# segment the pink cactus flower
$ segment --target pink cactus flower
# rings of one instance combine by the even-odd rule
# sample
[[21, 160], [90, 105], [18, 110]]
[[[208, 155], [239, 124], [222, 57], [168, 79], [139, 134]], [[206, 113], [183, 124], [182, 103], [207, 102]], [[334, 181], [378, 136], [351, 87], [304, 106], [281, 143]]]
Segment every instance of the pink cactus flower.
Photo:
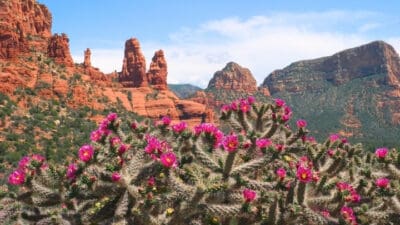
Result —
[[111, 122], [115, 121], [118, 117], [119, 116], [115, 113], [109, 113], [111, 114], [107, 115], [107, 119], [110, 123]]
[[111, 178], [113, 182], [117, 182], [121, 179], [121, 175], [117, 172], [114, 172], [111, 177]]
[[300, 165], [297, 169], [297, 171], [296, 175], [300, 182], [307, 183], [311, 181], [312, 181], [312, 179], [313, 175], [311, 170], [307, 168], [305, 168], [301, 166]]
[[280, 168], [276, 170], [276, 174], [280, 179], [284, 179], [286, 176], [286, 170], [284, 168]]
[[90, 137], [91, 141], [98, 142], [102, 139], [103, 135], [101, 131], [99, 130], [94, 130], [96, 131], [92, 131], [90, 135]]
[[345, 206], [343, 206], [340, 211], [340, 212], [342, 216], [345, 220], [346, 221], [352, 225], [357, 225], [357, 223], [356, 218], [352, 209], [352, 208]]
[[136, 130], [138, 126], [138, 123], [136, 122], [131, 123], [131, 126], [130, 126], [132, 130]]
[[145, 148], [145, 152], [149, 154], [153, 154], [155, 151], [160, 152], [161, 152], [161, 144], [159, 140], [155, 137], [150, 135], [146, 137], [147, 145]]
[[339, 182], [335, 184], [337, 185], [335, 186], [339, 189], [338, 190], [342, 192], [342, 191], [349, 190], [351, 187], [351, 185], [345, 182]]
[[251, 104], [255, 103], [256, 99], [254, 96], [248, 96], [247, 100], [248, 104], [253, 105]]
[[169, 126], [171, 122], [171, 118], [168, 116], [163, 116], [161, 120], [163, 125], [165, 126]]
[[331, 157], [335, 154], [335, 150], [331, 149], [328, 149], [327, 154]]
[[376, 186], [378, 186], [380, 188], [388, 188], [390, 183], [390, 180], [387, 178], [378, 178], [375, 182]]
[[301, 119], [297, 121], [296, 124], [299, 129], [301, 128], [305, 128], [307, 125], [307, 124], [306, 120]]
[[221, 106], [221, 111], [225, 113], [229, 111], [230, 111], [230, 106], [226, 104], [225, 104]]
[[80, 159], [81, 160], [85, 162], [86, 162], [90, 161], [93, 157], [94, 153], [94, 150], [92, 146], [90, 145], [83, 145], [79, 150], [78, 154]]
[[321, 215], [326, 218], [329, 218], [330, 216], [330, 212], [327, 210], [324, 210], [320, 211]]
[[118, 154], [121, 155], [125, 153], [128, 149], [129, 147], [125, 144], [121, 144], [118, 149]]
[[223, 139], [222, 144], [225, 150], [231, 153], [237, 150], [238, 146], [239, 146], [239, 142], [238, 137], [234, 134], [230, 135], [228, 135]]
[[155, 185], [155, 176], [154, 178], [153, 176], [149, 178], [147, 182], [148, 186], [152, 186], [151, 187]]
[[43, 163], [45, 161], [45, 157], [39, 154], [33, 154], [31, 157], [31, 159], [40, 163]]
[[121, 143], [121, 139], [118, 137], [112, 137], [110, 140], [111, 147], [112, 146], [114, 147], [120, 145]]
[[176, 159], [177, 161], [176, 156], [173, 152], [167, 152], [162, 154], [161, 153], [160, 160], [161, 162], [164, 166], [169, 168], [172, 167], [176, 166]]
[[257, 139], [256, 141], [256, 145], [257, 147], [263, 149], [261, 148], [266, 148], [272, 145], [272, 141], [270, 139], [266, 138], [260, 138], [262, 139]]
[[278, 152], [282, 152], [285, 148], [286, 147], [282, 144], [275, 144], [275, 148]]
[[183, 121], [179, 123], [172, 126], [172, 130], [177, 133], [180, 133], [184, 131], [187, 127], [187, 123]]
[[276, 99], [275, 100], [275, 104], [277, 107], [281, 107], [285, 105], [286, 104], [284, 100], [278, 98]]
[[30, 157], [26, 156], [25, 156], [19, 161], [18, 165], [18, 169], [23, 170], [25, 170], [30, 162]]
[[25, 172], [21, 170], [16, 170], [10, 174], [8, 178], [8, 183], [12, 185], [20, 185], [24, 184], [25, 180]]
[[334, 142], [338, 140], [340, 137], [338, 134], [331, 134], [329, 138], [330, 142]]
[[76, 178], [76, 173], [78, 169], [78, 168], [77, 164], [73, 163], [69, 165], [67, 169], [66, 175], [69, 180], [72, 180]]
[[249, 189], [245, 188], [247, 189], [244, 189], [242, 193], [243, 193], [243, 196], [246, 202], [251, 202], [255, 200], [257, 193], [253, 190]]
[[291, 116], [291, 114], [284, 114], [284, 116], [283, 114], [281, 118], [282, 122], [286, 122], [290, 120]]
[[230, 106], [230, 109], [234, 111], [237, 111], [238, 109], [238, 102], [237, 101], [233, 101]]
[[380, 148], [376, 149], [375, 154], [378, 158], [382, 159], [385, 158], [388, 153], [388, 149], [383, 147], [384, 148]]
[[250, 111], [251, 107], [246, 100], [242, 99], [239, 104], [240, 108], [240, 110], [244, 113], [246, 113]]

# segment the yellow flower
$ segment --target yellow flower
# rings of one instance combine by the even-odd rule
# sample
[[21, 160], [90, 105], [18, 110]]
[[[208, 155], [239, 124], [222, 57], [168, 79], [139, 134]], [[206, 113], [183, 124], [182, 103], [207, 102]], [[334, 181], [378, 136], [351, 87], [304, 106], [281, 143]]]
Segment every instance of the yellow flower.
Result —
[[172, 208], [168, 208], [166, 211], [166, 213], [168, 216], [173, 214], [174, 213], [174, 209]]
[[215, 224], [219, 223], [219, 221], [218, 217], [213, 217], [211, 220], [212, 223]]
[[289, 156], [286, 155], [283, 157], [285, 161], [289, 162], [293, 160], [294, 159]]
[[159, 176], [160, 178], [164, 178], [165, 176], [165, 174], [164, 173], [160, 173]]

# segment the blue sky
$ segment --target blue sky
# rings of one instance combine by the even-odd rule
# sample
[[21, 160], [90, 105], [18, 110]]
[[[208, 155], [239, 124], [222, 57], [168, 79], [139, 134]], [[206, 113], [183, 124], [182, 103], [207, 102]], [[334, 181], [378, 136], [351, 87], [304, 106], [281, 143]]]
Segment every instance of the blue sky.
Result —
[[234, 61], [251, 70], [259, 83], [272, 71], [286, 66], [295, 61], [330, 55], [341, 50], [377, 40], [385, 40], [400, 51], [400, 2], [387, 0], [384, 4], [377, 1], [362, 0], [356, 1], [314, 1], [310, 0], [280, 1], [198, 0], [149, 0], [145, 1], [125, 0], [108, 1], [104, 0], [70, 0], [66, 1], [48, 0], [37, 0], [49, 7], [53, 16], [53, 32], [69, 34], [71, 52], [76, 63], [83, 61], [83, 50], [88, 47], [92, 49], [92, 64], [105, 72], [121, 69], [124, 41], [131, 37], [137, 37], [141, 43], [148, 65], [155, 50], [161, 49], [165, 51], [169, 68], [168, 83], [191, 83], [205, 88], [215, 71], [221, 69], [228, 61]]

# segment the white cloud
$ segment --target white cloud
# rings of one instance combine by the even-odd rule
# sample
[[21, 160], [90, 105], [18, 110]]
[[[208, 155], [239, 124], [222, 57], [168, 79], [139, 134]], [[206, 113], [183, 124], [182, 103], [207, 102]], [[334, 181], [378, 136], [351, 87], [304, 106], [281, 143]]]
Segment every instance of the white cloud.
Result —
[[[196, 27], [182, 29], [170, 34], [168, 43], [158, 43], [154, 40], [141, 40], [143, 52], [149, 65], [153, 52], [160, 48], [164, 50], [168, 64], [169, 73], [168, 78], [168, 83], [191, 83], [202, 87], [206, 87], [214, 72], [223, 68], [227, 62], [234, 61], [250, 69], [258, 82], [260, 84], [269, 73], [276, 69], [282, 68], [295, 61], [320, 57], [330, 55], [341, 50], [352, 47], [372, 41], [365, 33], [370, 30], [376, 28], [379, 24], [371, 22], [365, 24], [365, 20], [371, 21], [377, 14], [372, 12], [365, 12], [329, 11], [327, 12], [316, 12], [295, 14], [291, 13], [276, 13], [265, 16], [257, 16], [245, 19], [237, 18], [228, 18], [206, 22]], [[110, 72], [116, 69], [120, 71], [123, 54], [123, 49], [111, 50], [92, 49], [92, 64], [99, 67], [106, 72]], [[351, 32], [335, 29], [343, 23], [350, 24]], [[391, 38], [386, 41], [399, 43], [397, 38]]]

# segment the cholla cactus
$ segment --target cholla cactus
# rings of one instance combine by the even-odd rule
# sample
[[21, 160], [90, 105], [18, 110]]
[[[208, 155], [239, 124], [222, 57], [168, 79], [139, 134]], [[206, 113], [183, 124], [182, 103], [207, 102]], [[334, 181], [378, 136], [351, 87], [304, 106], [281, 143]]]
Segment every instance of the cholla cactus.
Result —
[[153, 124], [149, 121], [142, 123], [129, 123], [130, 132], [124, 132], [122, 120], [114, 113], [110, 114], [91, 135], [91, 143], [83, 146], [77, 152], [78, 158], [66, 166], [48, 166], [43, 158], [36, 155], [22, 159], [17, 170], [9, 175], [9, 183], [22, 186], [17, 195], [10, 192], [1, 201], [0, 220], [12, 224], [15, 220], [20, 224], [168, 224], [208, 224], [212, 225], [225, 224], [350, 224], [400, 224], [400, 154], [394, 150], [390, 151], [384, 148], [377, 149], [376, 154], [363, 151], [361, 145], [352, 145], [337, 135], [331, 135], [323, 144], [318, 144], [311, 137], [307, 137], [306, 120], [296, 121], [297, 129], [293, 132], [287, 124], [293, 114], [283, 100], [277, 99], [271, 104], [256, 105], [253, 97], [222, 106], [221, 125], [226, 134], [213, 124], [200, 124], [190, 130], [184, 122], [173, 124], [167, 116]]

